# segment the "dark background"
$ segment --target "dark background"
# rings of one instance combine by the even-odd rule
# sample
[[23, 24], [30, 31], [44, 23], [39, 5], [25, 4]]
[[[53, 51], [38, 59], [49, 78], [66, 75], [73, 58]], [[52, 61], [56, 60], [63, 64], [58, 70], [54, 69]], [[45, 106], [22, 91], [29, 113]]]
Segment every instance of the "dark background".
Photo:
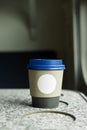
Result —
[[16, 88], [29, 88], [28, 78], [28, 74], [27, 65], [29, 61], [30, 58], [44, 58], [42, 59], [47, 58], [45, 59], [50, 58], [52, 59], [57, 57], [56, 53], [53, 51], [33, 51], [31, 52], [19, 52], [13, 53], [15, 52], [10, 53], [12, 52], [8, 53], [9, 52], [5, 53], [0, 53], [0, 88], [13, 88], [11, 89]]
[[80, 1], [78, 0], [0, 0], [0, 88], [29, 88], [28, 83], [28, 76], [27, 69], [26, 67], [29, 59], [32, 58], [52, 58], [63, 59], [63, 61], [66, 67], [66, 70], [64, 71], [63, 88], [72, 90], [81, 91], [87, 94], [87, 86], [84, 81], [82, 70], [81, 58], [81, 54], [80, 27]]

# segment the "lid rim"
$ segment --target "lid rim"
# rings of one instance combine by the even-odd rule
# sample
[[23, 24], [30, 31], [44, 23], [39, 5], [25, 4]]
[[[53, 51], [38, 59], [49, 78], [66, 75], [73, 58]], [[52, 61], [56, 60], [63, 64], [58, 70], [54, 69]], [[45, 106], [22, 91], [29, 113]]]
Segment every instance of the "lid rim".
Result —
[[32, 69], [41, 70], [41, 69], [46, 70], [53, 70], [51, 69], [56, 70], [64, 70], [65, 69], [65, 65], [63, 63], [61, 59], [56, 60], [54, 59], [55, 60], [51, 59], [31, 59], [30, 58], [29, 63], [27, 67], [28, 69]]

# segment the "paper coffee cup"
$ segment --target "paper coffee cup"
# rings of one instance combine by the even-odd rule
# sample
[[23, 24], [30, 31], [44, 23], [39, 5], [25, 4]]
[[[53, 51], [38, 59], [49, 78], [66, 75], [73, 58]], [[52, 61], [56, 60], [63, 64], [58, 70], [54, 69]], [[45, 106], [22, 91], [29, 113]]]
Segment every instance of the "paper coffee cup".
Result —
[[62, 60], [45, 59], [30, 59], [28, 65], [29, 82], [30, 89], [30, 93], [32, 97], [32, 104], [34, 107], [47, 108], [53, 108], [57, 107], [59, 102], [59, 98], [61, 94], [62, 84], [63, 77], [63, 73], [65, 68], [65, 66], [62, 62]]

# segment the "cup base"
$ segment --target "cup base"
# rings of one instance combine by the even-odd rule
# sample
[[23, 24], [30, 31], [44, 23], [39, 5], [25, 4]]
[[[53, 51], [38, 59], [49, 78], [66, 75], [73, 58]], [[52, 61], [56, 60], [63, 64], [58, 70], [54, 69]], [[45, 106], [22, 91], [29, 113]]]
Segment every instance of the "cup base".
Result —
[[57, 97], [44, 98], [38, 97], [32, 97], [32, 105], [33, 107], [44, 108], [54, 108], [58, 107], [59, 101], [59, 96]]

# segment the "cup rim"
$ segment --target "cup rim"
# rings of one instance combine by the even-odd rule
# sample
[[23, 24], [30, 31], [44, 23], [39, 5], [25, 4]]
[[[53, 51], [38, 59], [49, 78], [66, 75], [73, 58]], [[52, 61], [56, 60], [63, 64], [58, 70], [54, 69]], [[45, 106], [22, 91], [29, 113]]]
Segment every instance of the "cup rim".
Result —
[[40, 70], [64, 70], [65, 69], [65, 65], [63, 64], [63, 60], [61, 59], [30, 59], [27, 66], [27, 69], [31, 69]]

